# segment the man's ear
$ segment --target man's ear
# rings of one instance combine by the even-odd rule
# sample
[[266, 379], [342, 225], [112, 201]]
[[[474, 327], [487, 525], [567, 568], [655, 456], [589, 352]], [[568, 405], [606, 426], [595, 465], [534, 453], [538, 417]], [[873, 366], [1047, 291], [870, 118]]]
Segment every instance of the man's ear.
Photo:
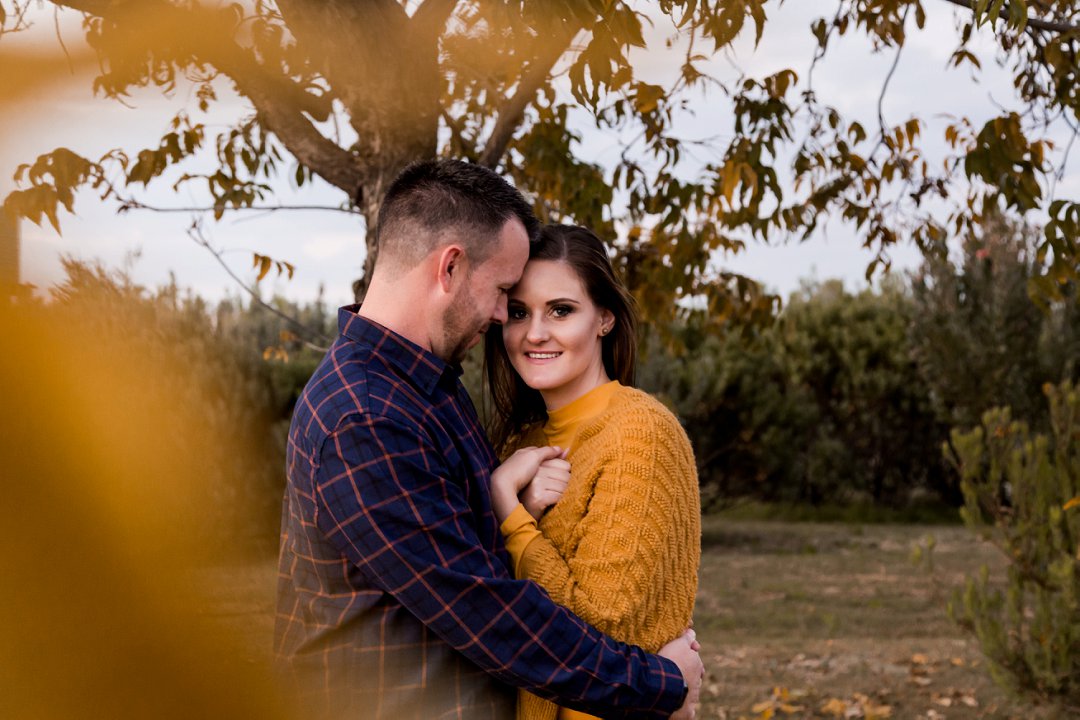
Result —
[[438, 251], [437, 281], [441, 290], [446, 293], [453, 293], [459, 284], [464, 281], [467, 268], [467, 258], [464, 250], [459, 244], [449, 244]]

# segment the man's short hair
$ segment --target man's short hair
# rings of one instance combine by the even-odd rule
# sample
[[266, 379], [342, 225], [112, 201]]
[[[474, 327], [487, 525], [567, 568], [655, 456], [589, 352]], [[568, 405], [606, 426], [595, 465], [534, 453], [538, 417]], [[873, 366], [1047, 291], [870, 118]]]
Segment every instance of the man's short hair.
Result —
[[478, 165], [450, 159], [434, 159], [415, 163], [406, 168], [391, 185], [380, 208], [377, 226], [379, 263], [390, 263], [393, 268], [410, 269], [443, 243], [447, 233], [454, 233], [453, 240], [463, 246], [471, 262], [481, 264], [493, 253], [497, 234], [511, 217], [517, 217], [522, 223], [531, 241], [538, 235], [539, 223], [530, 206], [519, 191], [492, 170]]

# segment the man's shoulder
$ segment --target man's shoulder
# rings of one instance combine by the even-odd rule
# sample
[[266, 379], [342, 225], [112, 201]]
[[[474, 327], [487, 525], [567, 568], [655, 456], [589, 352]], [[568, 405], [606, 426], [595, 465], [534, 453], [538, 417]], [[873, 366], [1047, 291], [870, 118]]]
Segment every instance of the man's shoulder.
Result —
[[334, 343], [311, 377], [298, 400], [294, 414], [294, 426], [298, 419], [306, 424], [305, 432], [313, 439], [330, 435], [343, 424], [363, 416], [376, 416], [407, 425], [415, 423], [423, 408], [422, 400], [408, 377], [371, 346], [340, 337]]

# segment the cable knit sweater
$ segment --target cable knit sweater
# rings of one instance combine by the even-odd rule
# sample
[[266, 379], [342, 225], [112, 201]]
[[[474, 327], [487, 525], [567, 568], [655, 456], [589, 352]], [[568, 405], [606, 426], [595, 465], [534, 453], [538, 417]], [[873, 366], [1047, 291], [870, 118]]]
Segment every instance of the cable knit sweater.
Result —
[[[617, 639], [656, 652], [690, 625], [698, 581], [701, 527], [699, 486], [691, 446], [679, 422], [662, 404], [644, 392], [614, 382], [591, 391], [611, 396], [599, 413], [582, 419], [576, 428], [563, 424], [555, 430], [561, 438], [573, 437], [570, 446], [571, 479], [563, 498], [543, 516], [539, 524], [520, 505], [501, 526], [518, 576], [533, 579], [546, 589], [555, 601], [566, 606], [599, 629]], [[584, 717], [524, 692], [519, 695], [519, 720]], [[543, 428], [537, 428], [523, 436], [520, 446], [549, 444]]]

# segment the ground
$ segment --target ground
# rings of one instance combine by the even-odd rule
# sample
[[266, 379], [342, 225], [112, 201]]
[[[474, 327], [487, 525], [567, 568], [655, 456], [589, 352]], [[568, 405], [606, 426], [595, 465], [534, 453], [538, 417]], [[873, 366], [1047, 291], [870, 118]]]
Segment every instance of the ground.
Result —
[[[992, 682], [976, 643], [949, 619], [946, 607], [954, 589], [986, 562], [997, 573], [1003, 567], [996, 551], [960, 526], [864, 525], [734, 521], [708, 516], [704, 522], [703, 557], [695, 622], [708, 670], [699, 717], [711, 719], [824, 718], [952, 720], [986, 719], [1049, 720], [1058, 716], [1052, 709], [1033, 707], [1009, 697]], [[241, 635], [253, 661], [266, 656], [272, 630], [274, 560], [263, 560], [207, 570], [208, 587], [213, 588], [213, 615]], [[932, 536], [934, 548], [919, 564], [912, 561], [913, 549], [925, 545]]]

